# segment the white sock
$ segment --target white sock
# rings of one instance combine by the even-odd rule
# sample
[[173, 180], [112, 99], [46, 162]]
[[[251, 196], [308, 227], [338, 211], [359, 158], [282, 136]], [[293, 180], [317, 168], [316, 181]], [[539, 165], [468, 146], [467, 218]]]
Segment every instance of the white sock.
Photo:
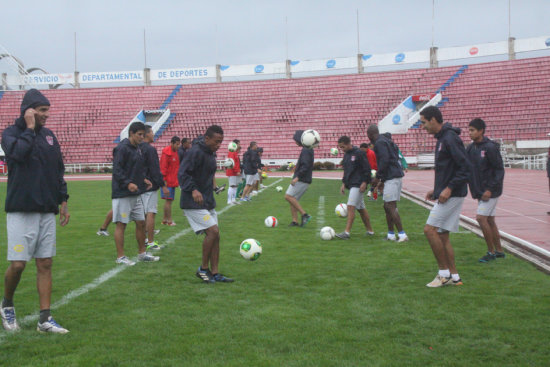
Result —
[[456, 274], [451, 274], [453, 280], [456, 281], [460, 280], [459, 274], [458, 273]]
[[445, 277], [448, 278], [451, 276], [450, 273], [449, 269], [444, 269], [446, 270], [439, 270], [439, 274], [441, 277]]
[[230, 203], [235, 200], [236, 188], [234, 187], [229, 187], [228, 192], [228, 196], [227, 203]]

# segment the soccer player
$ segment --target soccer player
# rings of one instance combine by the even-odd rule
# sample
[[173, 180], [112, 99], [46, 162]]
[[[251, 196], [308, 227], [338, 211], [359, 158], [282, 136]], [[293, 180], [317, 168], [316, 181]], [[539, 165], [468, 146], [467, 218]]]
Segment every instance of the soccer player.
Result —
[[54, 320], [50, 313], [50, 305], [52, 285], [52, 268], [53, 258], [56, 254], [56, 213], [60, 214], [59, 220], [62, 227], [68, 224], [70, 216], [67, 206], [68, 195], [66, 183], [64, 179], [64, 165], [59, 143], [53, 132], [44, 126], [49, 116], [50, 102], [39, 90], [31, 89], [24, 95], [20, 109], [20, 117], [16, 119], [14, 124], [6, 128], [2, 134], [1, 146], [5, 153], [8, 167], [8, 179], [5, 205], [7, 228], [7, 258], [10, 263], [4, 276], [4, 296], [0, 310], [3, 327], [8, 331], [12, 332], [20, 329], [16, 316], [13, 300], [16, 289], [28, 261], [34, 258], [37, 270], [36, 281], [39, 298], [40, 312], [37, 331], [63, 334], [69, 332]]
[[338, 147], [344, 154], [343, 163], [344, 173], [342, 181], [341, 192], [345, 196], [345, 188], [349, 190], [348, 202], [347, 203], [348, 213], [345, 231], [337, 234], [336, 237], [343, 239], [349, 239], [351, 230], [355, 217], [356, 208], [360, 215], [369, 236], [374, 235], [369, 216], [364, 203], [363, 194], [371, 180], [371, 169], [365, 153], [351, 143], [351, 139], [347, 136], [341, 136], [338, 140]]
[[463, 143], [459, 136], [461, 130], [453, 127], [450, 123], [443, 123], [443, 118], [439, 109], [434, 106], [428, 106], [420, 112], [420, 120], [425, 130], [437, 139], [435, 150], [435, 176], [434, 189], [429, 191], [425, 196], [425, 200], [437, 200], [430, 212], [424, 231], [438, 264], [439, 272], [433, 281], [427, 284], [428, 287], [439, 287], [447, 285], [463, 285], [455, 265], [454, 251], [449, 238], [449, 232], [457, 232], [459, 227], [460, 212], [467, 192], [467, 183], [470, 171], [470, 165], [468, 161]]
[[227, 157], [233, 159], [234, 163], [233, 167], [226, 169], [226, 174], [228, 177], [228, 181], [229, 187], [228, 191], [227, 204], [237, 204], [236, 196], [237, 192], [237, 186], [239, 185], [241, 178], [241, 171], [239, 153], [241, 149], [240, 142], [238, 139], [232, 140], [237, 146], [237, 150], [233, 152], [228, 152]]
[[185, 154], [190, 148], [191, 146], [191, 142], [189, 138], [182, 138], [180, 147], [178, 149], [178, 154], [179, 162], [182, 162]]
[[[403, 229], [400, 216], [397, 207], [397, 203], [400, 199], [402, 184], [403, 170], [399, 161], [398, 149], [395, 143], [391, 139], [391, 135], [387, 134], [380, 134], [378, 126], [373, 124], [368, 127], [367, 132], [368, 137], [374, 145], [374, 151], [377, 161], [377, 167], [376, 176], [373, 181], [372, 186], [383, 194], [384, 208], [388, 229], [387, 240], [401, 242], [408, 241], [408, 237]], [[393, 228], [398, 230], [398, 236], [397, 238]]]
[[172, 203], [175, 198], [175, 189], [178, 185], [177, 175], [180, 163], [178, 153], [178, 149], [180, 145], [180, 138], [176, 136], [172, 136], [170, 145], [166, 146], [162, 151], [160, 162], [160, 167], [164, 180], [165, 181], [169, 191], [168, 195], [161, 194], [161, 198], [165, 200], [162, 224], [174, 226], [177, 224], [172, 220], [172, 209], [171, 211]]
[[[376, 155], [374, 152], [373, 148], [373, 144], [362, 143], [359, 148], [366, 153], [368, 161], [371, 168], [371, 172], [373, 170], [377, 170], [377, 166]], [[371, 183], [371, 186], [368, 193], [366, 195], [372, 198], [369, 200], [377, 200], [377, 191], [373, 185]]]
[[[291, 212], [292, 220], [289, 226], [299, 226], [303, 227], [311, 220], [311, 216], [303, 209], [299, 202], [299, 201], [312, 182], [312, 174], [314, 159], [314, 153], [313, 149], [304, 147], [301, 143], [301, 137], [304, 131], [302, 130], [296, 130], [293, 139], [298, 146], [302, 147], [300, 155], [294, 171], [293, 177], [285, 195], [285, 199], [289, 202]], [[298, 224], [298, 211], [301, 215], [301, 220]]]
[[504, 167], [499, 145], [485, 136], [486, 124], [482, 119], [476, 118], [469, 123], [469, 135], [473, 142], [468, 146], [466, 150], [472, 169], [469, 184], [471, 194], [473, 198], [478, 200], [478, 205], [476, 218], [482, 230], [487, 246], [488, 252], [478, 261], [486, 263], [497, 258], [504, 258], [505, 254], [502, 250], [499, 231], [495, 221], [495, 215], [497, 202], [502, 193], [504, 176]]
[[141, 198], [145, 213], [146, 225], [146, 236], [145, 241], [147, 250], [157, 251], [161, 249], [157, 241], [154, 240], [155, 232], [155, 220], [158, 204], [158, 191], [161, 187], [164, 196], [169, 196], [169, 191], [164, 181], [160, 170], [158, 152], [151, 144], [154, 140], [154, 133], [150, 125], [145, 125], [144, 141], [138, 146], [142, 152], [145, 159], [145, 176], [152, 184], [151, 188], [141, 194]]
[[233, 279], [226, 277], [219, 272], [220, 237], [216, 210], [216, 202], [214, 196], [214, 177], [217, 169], [216, 158], [216, 152], [219, 148], [223, 140], [223, 131], [220, 126], [212, 125], [206, 131], [204, 139], [193, 145], [184, 158], [177, 173], [181, 189], [180, 205], [191, 227], [196, 234], [205, 234], [202, 246], [202, 261], [195, 275], [206, 283], [227, 282], [233, 282]]
[[242, 197], [241, 201], [250, 201], [249, 196], [251, 192], [256, 181], [257, 176], [259, 167], [259, 159], [257, 151], [258, 146], [256, 142], [252, 141], [249, 146], [248, 150], [243, 154], [243, 169], [246, 176], [246, 185], [243, 191]]
[[124, 232], [129, 221], [136, 221], [136, 238], [138, 245], [138, 261], [149, 262], [158, 261], [159, 257], [148, 254], [145, 248], [145, 213], [140, 194], [152, 188], [152, 184], [145, 176], [145, 159], [139, 147], [143, 140], [146, 126], [141, 122], [133, 122], [129, 128], [129, 137], [121, 141], [113, 151], [112, 198], [113, 222], [116, 226], [114, 236], [117, 253], [116, 263], [131, 266], [136, 264], [124, 254]]

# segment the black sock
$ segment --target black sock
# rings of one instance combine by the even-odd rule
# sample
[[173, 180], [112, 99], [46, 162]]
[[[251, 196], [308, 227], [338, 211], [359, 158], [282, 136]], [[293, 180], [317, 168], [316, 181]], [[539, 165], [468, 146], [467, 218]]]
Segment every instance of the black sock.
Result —
[[2, 307], [14, 307], [13, 300], [9, 299], [8, 299], [4, 297], [2, 301]]
[[200, 266], [200, 270], [203, 271], [209, 271], [209, 268], [202, 268], [202, 266]]
[[40, 310], [40, 313], [39, 322], [42, 323], [46, 322], [51, 315], [50, 313], [50, 309], [43, 309], [45, 310]]

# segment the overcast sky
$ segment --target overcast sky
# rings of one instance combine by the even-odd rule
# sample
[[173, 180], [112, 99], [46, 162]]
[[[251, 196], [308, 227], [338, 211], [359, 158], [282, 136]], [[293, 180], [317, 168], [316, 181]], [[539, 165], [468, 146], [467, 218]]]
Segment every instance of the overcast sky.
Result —
[[[77, 67], [80, 72], [138, 70], [144, 68], [144, 29], [146, 30], [147, 66], [153, 69], [205, 66], [267, 63], [284, 61], [288, 55], [289, 59], [298, 60], [353, 56], [357, 53], [357, 9], [359, 14], [360, 52], [366, 54], [428, 49], [432, 43], [432, 0], [294, 0], [237, 0], [167, 1], [72, 0], [68, 1], [0, 0], [0, 45], [23, 61], [26, 68], [40, 67], [51, 73], [73, 72], [75, 65], [74, 33], [77, 40]], [[444, 47], [503, 41], [508, 37], [508, 0], [435, 0], [435, 46]], [[511, 0], [511, 36], [518, 38], [526, 38], [550, 35], [550, 0]], [[0, 60], [0, 71], [6, 71], [6, 61]]]

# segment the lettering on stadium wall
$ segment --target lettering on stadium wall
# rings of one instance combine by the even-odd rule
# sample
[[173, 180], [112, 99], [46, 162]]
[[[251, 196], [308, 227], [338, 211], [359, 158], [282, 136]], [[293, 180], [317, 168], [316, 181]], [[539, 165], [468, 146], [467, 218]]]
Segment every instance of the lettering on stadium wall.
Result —
[[156, 80], [169, 79], [179, 79], [199, 77], [209, 77], [208, 68], [202, 68], [200, 69], [182, 69], [164, 70], [154, 71], [154, 76]]
[[94, 82], [127, 81], [139, 81], [143, 80], [142, 74], [135, 72], [121, 72], [119, 73], [99, 73], [81, 74], [80, 76], [81, 82]]

